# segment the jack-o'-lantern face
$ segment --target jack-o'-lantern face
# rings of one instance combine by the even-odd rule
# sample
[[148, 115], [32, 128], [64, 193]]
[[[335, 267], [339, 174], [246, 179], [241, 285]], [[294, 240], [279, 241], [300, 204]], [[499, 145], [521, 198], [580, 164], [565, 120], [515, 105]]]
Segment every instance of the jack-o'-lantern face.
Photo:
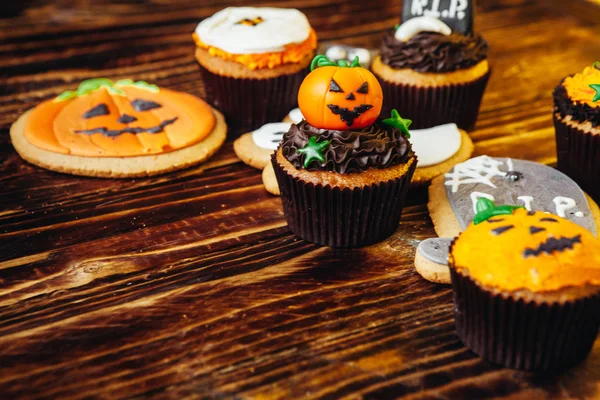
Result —
[[32, 111], [25, 129], [26, 138], [35, 145], [44, 140], [46, 149], [57, 152], [87, 156], [130, 156], [161, 153], [188, 146], [204, 138], [214, 127], [214, 117], [210, 106], [194, 96], [159, 88], [144, 82], [134, 82], [130, 80], [124, 80], [114, 83], [107, 79], [94, 79], [82, 82], [76, 92], [67, 91], [55, 99], [42, 103]]
[[372, 124], [377, 118], [381, 110], [383, 96], [380, 84], [371, 72], [359, 66], [358, 59], [349, 65], [341, 60], [339, 66], [322, 56], [317, 56], [311, 66], [313, 70], [304, 80], [299, 90], [298, 100], [299, 106], [307, 122], [316, 127], [324, 129], [346, 130], [363, 128]]

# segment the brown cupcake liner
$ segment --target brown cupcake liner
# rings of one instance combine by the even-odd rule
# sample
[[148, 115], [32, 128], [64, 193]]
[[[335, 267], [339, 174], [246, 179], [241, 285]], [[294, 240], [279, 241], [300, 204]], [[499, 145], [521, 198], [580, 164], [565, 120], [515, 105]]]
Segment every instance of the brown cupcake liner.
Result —
[[541, 303], [488, 292], [478, 286], [470, 277], [461, 275], [451, 266], [450, 270], [454, 295], [455, 322], [457, 334], [465, 345], [478, 355], [490, 362], [510, 368], [534, 371], [559, 371], [575, 365], [584, 360], [590, 352], [598, 332], [600, 321], [600, 294], [562, 303]]
[[558, 169], [576, 181], [582, 189], [596, 200], [600, 200], [600, 135], [595, 135], [591, 133], [587, 133], [580, 129], [570, 126], [562, 121], [558, 114], [554, 113], [554, 123], [556, 135], [557, 159], [557, 165]]
[[410, 181], [416, 168], [415, 161], [405, 175], [390, 181], [375, 183], [366, 187], [349, 189], [309, 183], [288, 174], [277, 162], [275, 153], [272, 157], [272, 162], [281, 193], [281, 198], [285, 217], [292, 232], [304, 240], [331, 247], [359, 247], [378, 242], [390, 236], [398, 227]]
[[234, 131], [234, 136], [256, 129], [269, 122], [279, 122], [293, 109], [297, 107], [297, 96], [300, 85], [308, 72], [308, 67], [292, 74], [283, 75], [273, 78], [259, 79], [230, 77], [213, 73], [200, 64], [200, 68], [205, 86], [207, 101], [224, 114], [230, 129]]
[[411, 129], [422, 129], [448, 123], [456, 123], [461, 129], [469, 131], [474, 128], [477, 118], [481, 102], [491, 71], [488, 71], [485, 75], [478, 79], [468, 83], [462, 84], [447, 85], [435, 87], [423, 87], [387, 81], [377, 75], [383, 90], [384, 101], [381, 115], [390, 115], [392, 109], [396, 109], [402, 117], [413, 120]]

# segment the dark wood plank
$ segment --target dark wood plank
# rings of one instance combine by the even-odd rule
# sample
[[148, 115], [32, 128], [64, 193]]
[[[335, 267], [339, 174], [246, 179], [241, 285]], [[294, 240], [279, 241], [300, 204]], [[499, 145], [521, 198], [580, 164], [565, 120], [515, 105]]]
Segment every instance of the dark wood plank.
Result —
[[[203, 87], [193, 53], [191, 33], [199, 20], [234, 2], [177, 0], [131, 2], [70, 0], [17, 2], [7, 5], [0, 20], [0, 348], [0, 398], [325, 398], [592, 398], [600, 397], [600, 341], [586, 362], [558, 377], [538, 376], [491, 366], [467, 350], [454, 334], [450, 289], [425, 282], [413, 270], [412, 261], [418, 241], [435, 235], [425, 207], [426, 190], [412, 191], [397, 233], [382, 243], [361, 249], [333, 250], [299, 240], [288, 231], [279, 200], [263, 191], [259, 173], [237, 161], [230, 142], [208, 163], [188, 170], [149, 179], [107, 180], [73, 177], [42, 170], [20, 160], [9, 143], [8, 128], [20, 113], [90, 77], [134, 77], [202, 96]], [[478, 0], [476, 26], [491, 44], [493, 73], [473, 137], [477, 154], [508, 155], [552, 164], [556, 161], [551, 114], [551, 90], [562, 77], [594, 62], [599, 50], [600, 8], [582, 0]], [[376, 47], [385, 31], [396, 23], [402, 9], [399, 1], [289, 0], [258, 2], [263, 5], [297, 7], [307, 14], [322, 41]], [[235, 5], [258, 3], [244, 0]]]

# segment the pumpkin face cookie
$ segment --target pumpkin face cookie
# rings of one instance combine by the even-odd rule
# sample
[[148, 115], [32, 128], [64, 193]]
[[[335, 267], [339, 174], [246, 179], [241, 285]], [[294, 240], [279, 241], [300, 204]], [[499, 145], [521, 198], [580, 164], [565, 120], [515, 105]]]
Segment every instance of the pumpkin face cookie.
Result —
[[79, 175], [106, 177], [124, 177], [152, 175], [182, 168], [204, 161], [214, 154], [224, 142], [227, 128], [221, 115], [200, 99], [192, 95], [161, 88], [142, 81], [135, 82], [128, 79], [115, 82], [102, 78], [83, 81], [76, 91], [66, 91], [54, 99], [45, 101], [20, 117], [11, 128], [11, 138], [16, 150], [25, 160], [48, 169]]

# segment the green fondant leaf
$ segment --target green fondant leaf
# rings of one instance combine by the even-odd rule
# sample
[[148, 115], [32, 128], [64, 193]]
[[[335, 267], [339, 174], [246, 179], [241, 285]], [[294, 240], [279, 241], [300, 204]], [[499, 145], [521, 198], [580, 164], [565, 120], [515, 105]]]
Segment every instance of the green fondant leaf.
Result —
[[158, 93], [160, 89], [159, 88], [158, 86], [154, 84], [150, 84], [145, 81], [134, 81], [130, 79], [124, 79], [116, 82], [114, 86], [121, 87], [126, 86], [130, 86], [135, 87], [141, 89], [147, 90], [154, 93]]
[[513, 213], [515, 209], [525, 208], [521, 206], [506, 205], [502, 205], [496, 206], [493, 201], [483, 197], [482, 197], [477, 200], [475, 207], [477, 212], [473, 220], [474, 225], [478, 225], [478, 224], [487, 220], [495, 216], [504, 215], [509, 215]]
[[348, 67], [349, 65], [347, 61], [342, 59], [338, 61], [338, 66], [341, 67]]
[[115, 87], [106, 87], [106, 88], [109, 92], [109, 93], [118, 95], [123, 96], [127, 95], [126, 94], [122, 89]]
[[358, 67], [360, 67], [360, 61], [358, 56], [355, 56], [355, 57], [350, 65], [351, 68]]
[[119, 87], [130, 86], [156, 93], [159, 91], [159, 87], [156, 85], [148, 83], [144, 81], [134, 81], [130, 79], [122, 79], [113, 84], [112, 80], [105, 78], [95, 78], [82, 81], [79, 85], [76, 91], [72, 91], [68, 90], [60, 94], [55, 100], [60, 101], [68, 100], [75, 97], [85, 96], [86, 95], [102, 88], [106, 88], [111, 94], [124, 96], [127, 94]]
[[596, 69], [600, 70], [600, 62], [596, 61], [595, 63], [594, 61], [593, 67]]
[[65, 91], [55, 98], [55, 101], [63, 101], [68, 100], [76, 96], [77, 95], [75, 91], [72, 91], [69, 90]]
[[91, 92], [97, 90], [102, 87], [112, 87], [113, 83], [110, 79], [104, 78], [96, 78], [87, 80], [81, 82], [77, 90], [78, 91], [86, 94]]
[[399, 114], [396, 109], [393, 109], [391, 113], [391, 118], [384, 119], [382, 122], [387, 125], [396, 128], [406, 135], [408, 139], [410, 137], [409, 127], [412, 123], [412, 120], [408, 119], [403, 119]]

